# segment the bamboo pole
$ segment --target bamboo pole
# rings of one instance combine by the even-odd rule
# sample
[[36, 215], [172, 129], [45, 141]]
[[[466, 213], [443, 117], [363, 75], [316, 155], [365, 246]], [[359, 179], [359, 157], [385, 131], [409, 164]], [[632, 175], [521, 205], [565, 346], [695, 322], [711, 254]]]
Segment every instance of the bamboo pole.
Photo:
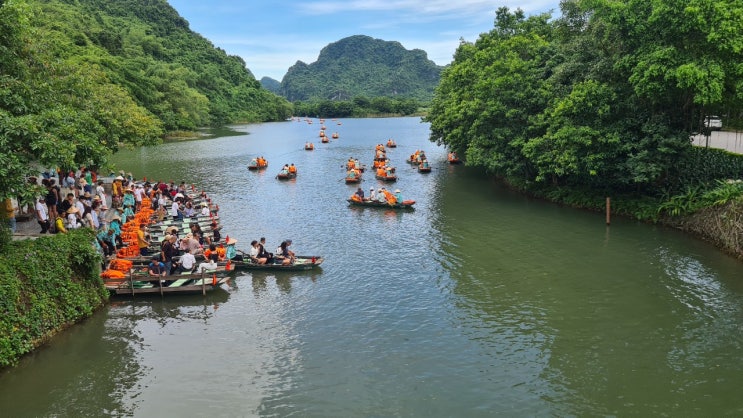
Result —
[[611, 219], [611, 201], [610, 197], [606, 197], [606, 225], [610, 225]]

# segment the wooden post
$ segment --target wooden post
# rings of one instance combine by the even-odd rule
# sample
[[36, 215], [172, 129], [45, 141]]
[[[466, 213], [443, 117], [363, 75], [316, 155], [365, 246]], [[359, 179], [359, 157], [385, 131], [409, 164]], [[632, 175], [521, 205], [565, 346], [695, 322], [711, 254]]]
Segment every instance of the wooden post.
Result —
[[132, 297], [134, 297], [134, 293], [133, 278], [133, 269], [130, 269], [129, 272], [129, 278], [130, 288], [132, 295]]
[[610, 225], [611, 219], [611, 201], [610, 197], [606, 197], [606, 225]]
[[202, 291], [202, 295], [205, 295], [206, 293], [205, 280], [205, 274], [206, 274], [205, 270], [202, 270], [201, 277]]

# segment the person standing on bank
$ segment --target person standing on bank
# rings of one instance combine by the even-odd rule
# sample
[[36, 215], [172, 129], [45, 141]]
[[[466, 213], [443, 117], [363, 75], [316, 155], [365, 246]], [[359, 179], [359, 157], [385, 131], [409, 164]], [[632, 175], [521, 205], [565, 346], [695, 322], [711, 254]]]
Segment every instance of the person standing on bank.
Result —
[[48, 211], [46, 203], [44, 197], [39, 197], [35, 206], [37, 221], [41, 228], [40, 234], [50, 232], [50, 224]]

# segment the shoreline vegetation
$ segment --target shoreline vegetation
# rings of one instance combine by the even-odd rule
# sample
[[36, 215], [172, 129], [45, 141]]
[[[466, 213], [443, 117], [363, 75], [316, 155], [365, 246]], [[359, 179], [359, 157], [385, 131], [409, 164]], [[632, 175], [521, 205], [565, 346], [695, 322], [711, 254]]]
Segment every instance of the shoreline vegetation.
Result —
[[16, 364], [20, 358], [46, 343], [58, 333], [89, 317], [108, 301], [108, 294], [100, 277], [101, 256], [90, 243], [95, 239], [93, 231], [85, 228], [66, 233], [15, 241], [10, 245], [10, 229], [0, 227], [3, 243], [0, 258], [0, 370]]

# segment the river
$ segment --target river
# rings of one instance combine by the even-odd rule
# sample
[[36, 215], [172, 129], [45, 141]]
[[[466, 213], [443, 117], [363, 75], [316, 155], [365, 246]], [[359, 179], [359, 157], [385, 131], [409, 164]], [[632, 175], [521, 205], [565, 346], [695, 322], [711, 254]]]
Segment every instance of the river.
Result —
[[[615, 218], [607, 228], [603, 215], [560, 207], [515, 194], [490, 181], [479, 170], [446, 164], [446, 150], [428, 141], [428, 125], [415, 118], [327, 120], [328, 132], [339, 132], [339, 139], [321, 145], [318, 120], [233, 126], [230, 135], [119, 152], [114, 163], [137, 176], [195, 184], [219, 203], [223, 232], [239, 240], [237, 247], [247, 249], [250, 241], [265, 235], [270, 248], [289, 237], [297, 254], [323, 255], [326, 261], [317, 272], [238, 274], [228, 285], [208, 295], [117, 298], [90, 319], [67, 330], [0, 376], [0, 404], [4, 416], [267, 416], [354, 417], [423, 416], [440, 417], [519, 416], [743, 416], [743, 355], [743, 283], [740, 263], [707, 244], [673, 230]], [[400, 178], [393, 186], [416, 203], [414, 212], [401, 212], [349, 207], [345, 200], [356, 188], [343, 183], [343, 163], [352, 156], [371, 166], [374, 146], [394, 137], [399, 147], [387, 152]], [[404, 161], [416, 149], [425, 149], [435, 170], [420, 175]], [[274, 178], [285, 162], [298, 166], [298, 178], [285, 183]], [[269, 169], [255, 173], [245, 169], [250, 159], [260, 154], [268, 159]], [[365, 190], [381, 185], [367, 172], [362, 184]], [[306, 141], [315, 141], [315, 151], [302, 150]]]

